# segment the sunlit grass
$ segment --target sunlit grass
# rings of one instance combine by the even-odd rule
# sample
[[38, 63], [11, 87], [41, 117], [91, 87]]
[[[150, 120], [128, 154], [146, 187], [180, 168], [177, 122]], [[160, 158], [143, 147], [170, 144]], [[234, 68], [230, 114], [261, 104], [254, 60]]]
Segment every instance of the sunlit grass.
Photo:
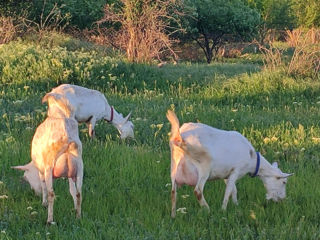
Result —
[[[0, 65], [0, 239], [216, 239], [319, 239], [320, 193], [319, 183], [320, 151], [320, 122], [319, 118], [320, 102], [320, 79], [292, 79], [280, 73], [261, 72], [258, 65], [241, 63], [187, 64], [167, 65], [162, 68], [146, 65], [130, 64], [108, 57], [92, 54], [93, 49], [79, 53], [55, 46], [53, 50], [55, 56], [50, 55], [48, 50], [29, 44], [19, 42], [1, 46]], [[36, 128], [45, 118], [46, 106], [41, 104], [41, 97], [54, 86], [63, 82], [74, 83], [99, 90], [105, 94], [110, 104], [125, 115], [132, 110], [132, 120], [135, 126], [135, 140], [120, 140], [115, 127], [100, 121], [96, 127], [96, 139], [89, 139], [85, 125], [80, 125], [80, 137], [83, 143], [84, 174], [82, 218], [77, 221], [66, 179], [55, 180], [54, 188], [57, 196], [54, 208], [55, 226], [46, 227], [45, 223], [47, 212], [41, 205], [41, 201], [21, 179], [22, 173], [11, 169], [11, 165], [24, 164], [30, 161], [30, 143]], [[283, 171], [296, 173], [288, 180], [286, 201], [275, 203], [266, 200], [263, 184], [258, 178], [245, 177], [237, 182], [239, 207], [230, 202], [226, 211], [221, 210], [225, 184], [221, 181], [207, 182], [204, 194], [211, 209], [209, 213], [200, 208], [191, 187], [183, 186], [178, 191], [177, 216], [174, 220], [170, 218], [171, 203], [170, 156], [168, 141], [169, 124], [164, 115], [169, 108], [174, 108], [181, 122], [199, 121], [218, 128], [238, 131], [245, 135], [252, 143], [270, 162], [277, 161]], [[23, 58], [18, 56], [24, 52]]]

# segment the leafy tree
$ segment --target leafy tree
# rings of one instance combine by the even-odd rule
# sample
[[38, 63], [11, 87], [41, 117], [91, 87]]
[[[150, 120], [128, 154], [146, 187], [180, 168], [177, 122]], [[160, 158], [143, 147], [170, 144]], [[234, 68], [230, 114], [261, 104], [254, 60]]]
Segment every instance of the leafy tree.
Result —
[[103, 16], [103, 9], [106, 2], [111, 2], [115, 0], [94, 0], [96, 1], [88, 0], [27, 0], [23, 1], [19, 0], [7, 0], [5, 1], [0, 1], [0, 15], [9, 16], [14, 16], [21, 15], [21, 13], [24, 13], [24, 17], [28, 18], [29, 20], [39, 24], [46, 16], [48, 16], [54, 7], [54, 6], [58, 6], [61, 11], [61, 15], [70, 15], [70, 24], [77, 27], [81, 29], [86, 28], [90, 28], [93, 23], [98, 20]]
[[296, 25], [296, 18], [292, 6], [292, 0], [280, 0], [282, 1], [276, 0], [244, 0], [245, 3], [252, 8], [257, 10], [260, 14], [262, 19], [261, 24], [259, 27], [259, 38], [262, 45], [268, 32], [272, 29], [279, 30], [293, 29]]
[[9, 17], [9, 16], [12, 17], [21, 16], [25, 11], [25, 9], [27, 9], [32, 5], [32, 1], [30, 0], [20, 1], [22, 0], [8, 0], [2, 1], [0, 0], [0, 16]]
[[238, 0], [185, 0], [185, 9], [186, 15], [182, 17], [183, 26], [184, 26], [186, 30], [183, 38], [186, 40], [192, 40], [196, 41], [204, 52], [208, 63], [210, 63], [223, 43], [228, 40], [248, 40], [254, 36], [257, 32], [257, 27], [260, 22], [260, 17], [258, 12], [245, 5], [242, 1]]
[[310, 28], [311, 27], [320, 27], [320, 4], [319, 0], [292, 0], [293, 2], [293, 8], [295, 12], [299, 26]]

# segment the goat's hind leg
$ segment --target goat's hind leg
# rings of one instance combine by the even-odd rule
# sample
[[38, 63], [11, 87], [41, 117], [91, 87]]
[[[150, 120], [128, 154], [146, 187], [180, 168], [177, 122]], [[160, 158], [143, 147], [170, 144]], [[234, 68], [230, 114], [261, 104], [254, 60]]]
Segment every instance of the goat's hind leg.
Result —
[[74, 154], [70, 153], [68, 155], [68, 162], [74, 164], [72, 163], [77, 163], [72, 167], [76, 167], [76, 176], [69, 176], [69, 190], [71, 195], [72, 195], [74, 203], [74, 207], [76, 211], [76, 215], [79, 219], [81, 216], [81, 209], [82, 195], [81, 191], [83, 178], [83, 163], [81, 157], [82, 156], [75, 156]]
[[199, 202], [200, 206], [204, 206], [209, 212], [210, 210], [209, 205], [207, 203], [204, 197], [203, 192], [204, 186], [208, 178], [209, 177], [203, 177], [199, 179], [197, 184], [194, 190], [194, 193], [197, 198], [198, 202]]
[[48, 193], [48, 215], [47, 222], [48, 224], [52, 224], [53, 222], [53, 208], [55, 196], [53, 188], [53, 179], [52, 170], [53, 169], [49, 168], [45, 170], [45, 182]]
[[76, 190], [76, 186], [75, 182], [72, 178], [68, 178], [69, 184], [69, 191], [73, 199], [74, 203], [74, 208], [75, 210], [77, 205]]
[[177, 190], [177, 185], [174, 179], [172, 182], [171, 198], [172, 207], [171, 212], [171, 217], [174, 218], [175, 218], [176, 214], [176, 206]]

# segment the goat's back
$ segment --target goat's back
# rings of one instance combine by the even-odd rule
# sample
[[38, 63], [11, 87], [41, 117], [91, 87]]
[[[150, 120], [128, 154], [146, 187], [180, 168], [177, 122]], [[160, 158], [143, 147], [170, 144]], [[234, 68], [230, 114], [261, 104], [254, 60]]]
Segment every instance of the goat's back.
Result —
[[247, 161], [251, 161], [254, 149], [250, 142], [242, 135], [238, 132], [234, 131], [228, 131], [217, 129], [201, 123], [186, 123], [181, 126], [180, 131], [182, 138], [185, 142], [187, 147], [193, 149], [197, 148], [199, 152], [204, 151], [210, 156], [213, 165], [218, 166], [222, 168], [226, 168], [229, 166], [236, 166]]
[[94, 90], [75, 85], [67, 84], [63, 84], [53, 89], [52, 89], [51, 93], [58, 94], [67, 100], [69, 105], [72, 106], [76, 120], [80, 122], [86, 122], [90, 117], [95, 116], [98, 120], [104, 117], [106, 113], [108, 104], [107, 100], [103, 94], [96, 90]]
[[79, 138], [78, 129], [78, 124], [76, 120], [72, 118], [61, 118], [47, 117], [45, 121], [40, 124], [37, 129], [32, 140], [32, 144], [31, 151], [32, 160], [39, 170], [44, 169], [44, 165], [54, 166], [55, 159], [67, 150], [70, 143], [76, 143], [81, 155], [82, 151], [82, 146], [81, 142]]

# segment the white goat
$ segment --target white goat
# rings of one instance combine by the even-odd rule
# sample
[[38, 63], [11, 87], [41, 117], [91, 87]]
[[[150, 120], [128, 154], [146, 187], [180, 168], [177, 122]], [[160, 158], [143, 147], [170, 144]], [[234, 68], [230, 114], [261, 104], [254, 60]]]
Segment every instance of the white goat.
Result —
[[71, 106], [71, 115], [75, 117], [78, 122], [86, 122], [88, 129], [90, 137], [94, 137], [94, 127], [97, 120], [103, 119], [113, 124], [118, 130], [120, 134], [121, 139], [125, 138], [130, 137], [134, 138], [133, 123], [129, 120], [131, 113], [128, 114], [124, 119], [121, 113], [120, 115], [113, 107], [111, 107], [108, 103], [104, 95], [98, 91], [74, 85], [68, 84], [63, 84], [53, 89], [42, 98], [43, 103], [48, 101], [48, 116], [55, 116], [56, 109], [52, 110], [53, 107], [67, 107], [65, 106], [61, 106], [61, 101], [49, 101], [49, 96], [56, 98], [56, 100], [63, 98], [68, 102], [68, 106]]
[[272, 166], [261, 154], [255, 152], [254, 148], [246, 138], [236, 131], [226, 131], [217, 129], [201, 123], [186, 123], [179, 127], [179, 121], [174, 112], [168, 110], [167, 117], [172, 126], [171, 131], [170, 143], [171, 155], [171, 169], [172, 191], [171, 193], [172, 207], [171, 217], [175, 217], [176, 213], [176, 196], [177, 186], [184, 184], [195, 186], [194, 192], [201, 206], [209, 207], [204, 197], [203, 192], [204, 186], [207, 180], [225, 179], [226, 187], [222, 208], [226, 209], [230, 195], [232, 195], [233, 202], [237, 205], [237, 197], [236, 180], [242, 177], [248, 173], [254, 176], [259, 176], [263, 182], [267, 191], [266, 198], [276, 201], [284, 199], [286, 195], [285, 186], [287, 182], [287, 177], [293, 174], [282, 173], [275, 162]]
[[70, 192], [73, 198], [77, 217], [81, 217], [81, 206], [82, 196], [81, 192], [83, 175], [82, 146], [78, 132], [78, 122], [68, 114], [68, 109], [58, 109], [57, 117], [47, 117], [44, 122], [39, 125], [32, 140], [31, 157], [32, 161], [24, 166], [15, 166], [13, 168], [25, 171], [24, 176], [36, 193], [40, 195], [42, 191], [42, 203], [44, 206], [48, 206], [48, 214], [47, 223], [53, 223], [53, 207], [55, 195], [53, 188], [53, 178], [68, 177], [69, 181]]

